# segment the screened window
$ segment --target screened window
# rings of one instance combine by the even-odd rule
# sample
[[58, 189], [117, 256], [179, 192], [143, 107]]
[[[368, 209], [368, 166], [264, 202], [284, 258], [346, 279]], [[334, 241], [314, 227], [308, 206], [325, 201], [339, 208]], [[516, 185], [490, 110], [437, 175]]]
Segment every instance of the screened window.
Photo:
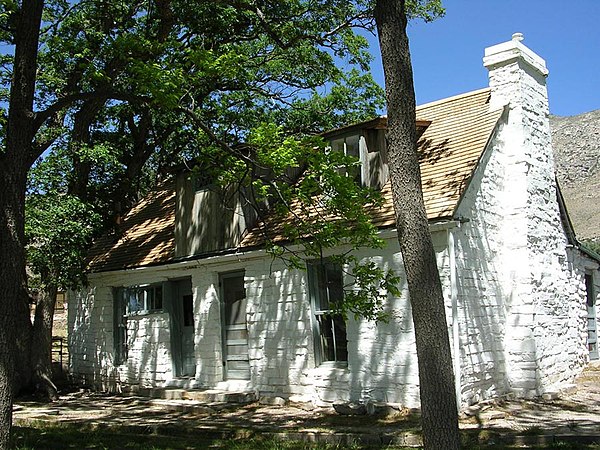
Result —
[[315, 344], [315, 353], [318, 364], [333, 363], [339, 363], [346, 364], [348, 359], [346, 325], [344, 318], [339, 314], [335, 313], [336, 305], [343, 301], [343, 275], [340, 265], [328, 261], [308, 262], [308, 269], [313, 319], [313, 328]]
[[145, 286], [126, 288], [127, 312], [129, 314], [137, 314], [163, 310], [163, 300], [162, 285], [151, 285], [149, 286]]

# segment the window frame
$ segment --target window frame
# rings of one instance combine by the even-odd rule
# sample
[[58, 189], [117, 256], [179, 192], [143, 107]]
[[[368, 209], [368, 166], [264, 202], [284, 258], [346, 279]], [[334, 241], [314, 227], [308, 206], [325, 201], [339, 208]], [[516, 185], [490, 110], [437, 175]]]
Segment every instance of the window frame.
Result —
[[[152, 284], [148, 284], [123, 287], [124, 291], [126, 310], [126, 315], [130, 317], [135, 316], [151, 314], [156, 313], [160, 313], [164, 311], [164, 291], [162, 283], [156, 283]], [[132, 304], [132, 300], [131, 296], [134, 292], [138, 294], [142, 293], [143, 295], [142, 299], [138, 301], [139, 308], [134, 309], [131, 308]], [[148, 295], [151, 291], [152, 295]]]
[[113, 295], [114, 299], [113, 306], [113, 336], [114, 358], [114, 365], [117, 366], [124, 364], [128, 358], [128, 344], [127, 321], [128, 320], [126, 294], [126, 288], [122, 287], [113, 288]]
[[[332, 314], [330, 307], [324, 308], [324, 299], [329, 307], [331, 303], [343, 300], [343, 273], [342, 266], [327, 259], [322, 260], [311, 260], [306, 262], [307, 266], [311, 312], [311, 323], [313, 335], [315, 363], [317, 367], [331, 367], [348, 368], [348, 348], [347, 321], [339, 314]], [[342, 298], [331, 300], [328, 277], [328, 270], [335, 270], [339, 276], [339, 290]], [[331, 324], [330, 330], [333, 347], [333, 359], [328, 359], [322, 324], [324, 320], [329, 320]], [[343, 334], [344, 344], [339, 352], [338, 337]], [[339, 325], [340, 318], [343, 323], [343, 330]], [[328, 295], [326, 299], [321, 298], [322, 294]], [[323, 283], [326, 285], [323, 290]]]
[[[359, 130], [330, 136], [328, 138], [330, 151], [341, 151], [346, 156], [351, 156], [355, 158], [360, 162], [359, 166], [350, 168], [340, 167], [340, 173], [345, 173], [346, 176], [351, 176], [359, 186], [368, 186], [368, 177], [366, 173], [366, 150], [362, 141], [365, 139], [363, 131]], [[348, 140], [356, 138], [356, 155], [349, 151], [350, 144], [349, 146]], [[341, 148], [336, 148], [333, 143], [337, 141], [341, 141]]]

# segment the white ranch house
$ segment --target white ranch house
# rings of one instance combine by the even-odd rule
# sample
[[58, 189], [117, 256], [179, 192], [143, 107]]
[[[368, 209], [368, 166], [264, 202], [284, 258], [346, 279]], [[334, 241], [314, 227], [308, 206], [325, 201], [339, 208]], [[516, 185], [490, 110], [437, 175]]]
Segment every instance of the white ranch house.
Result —
[[[217, 194], [182, 172], [147, 197], [127, 215], [120, 233], [102, 238], [92, 250], [88, 288], [68, 303], [71, 368], [75, 376], [98, 388], [131, 391], [174, 387], [248, 393], [325, 405], [337, 402], [386, 402], [418, 407], [419, 395], [415, 342], [406, 285], [400, 297], [389, 296], [386, 307], [393, 316], [387, 324], [327, 316], [327, 300], [334, 300], [343, 281], [339, 266], [307, 262], [308, 270], [292, 270], [263, 251], [260, 233], [250, 227], [253, 218], [233, 199], [229, 209], [221, 209]], [[599, 259], [581, 249], [574, 235], [556, 183], [549, 127], [545, 61], [521, 43], [522, 35], [516, 34], [511, 41], [485, 49], [484, 65], [489, 71], [489, 87], [420, 106], [417, 111], [424, 195], [444, 290], [457, 393], [462, 406], [507, 393], [528, 397], [559, 390], [573, 381], [589, 360], [598, 358], [596, 339], [596, 303], [600, 288]], [[385, 117], [328, 133], [332, 146], [356, 154], [362, 160], [361, 181], [381, 187], [389, 201], [385, 148]], [[382, 250], [364, 249], [359, 256], [402, 274], [403, 268], [390, 201], [373, 217], [388, 245]]]

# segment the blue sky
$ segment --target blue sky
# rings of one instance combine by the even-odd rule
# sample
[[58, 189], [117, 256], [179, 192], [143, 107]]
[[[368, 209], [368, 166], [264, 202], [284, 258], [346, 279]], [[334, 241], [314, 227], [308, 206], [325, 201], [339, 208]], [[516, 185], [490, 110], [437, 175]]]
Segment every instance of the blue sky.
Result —
[[[412, 22], [408, 28], [413, 63], [417, 103], [420, 104], [487, 86], [487, 71], [482, 64], [484, 48], [510, 39], [514, 32], [524, 33], [524, 44], [545, 59], [549, 70], [548, 85], [551, 114], [572, 115], [600, 109], [600, 0], [579, 0], [572, 2], [553, 0], [442, 0], [446, 10], [446, 16], [432, 23]], [[375, 79], [383, 86], [383, 77], [376, 38], [372, 38], [372, 53], [377, 56], [373, 66]]]

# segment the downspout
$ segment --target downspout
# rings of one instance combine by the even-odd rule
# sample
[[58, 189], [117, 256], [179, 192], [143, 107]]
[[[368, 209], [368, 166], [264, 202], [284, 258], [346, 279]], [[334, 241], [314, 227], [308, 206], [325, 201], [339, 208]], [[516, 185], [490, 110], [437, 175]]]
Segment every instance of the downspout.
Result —
[[461, 380], [460, 357], [459, 323], [458, 318], [458, 290], [457, 285], [456, 258], [454, 236], [452, 229], [448, 229], [447, 234], [449, 261], [450, 277], [451, 295], [452, 317], [452, 326], [453, 362], [453, 368], [455, 379], [455, 391], [458, 411], [460, 411], [461, 403]]

